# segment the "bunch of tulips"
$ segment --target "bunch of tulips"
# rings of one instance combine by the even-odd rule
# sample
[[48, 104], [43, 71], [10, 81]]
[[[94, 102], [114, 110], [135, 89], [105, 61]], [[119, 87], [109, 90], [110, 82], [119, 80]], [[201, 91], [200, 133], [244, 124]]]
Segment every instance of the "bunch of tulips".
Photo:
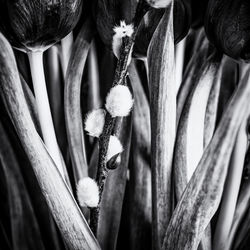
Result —
[[0, 0], [0, 212], [0, 250], [43, 250], [47, 249], [94, 250], [118, 250], [122, 249], [141, 250], [246, 250], [250, 248], [250, 154], [249, 134], [250, 96], [250, 2], [245, 0], [45, 0]]

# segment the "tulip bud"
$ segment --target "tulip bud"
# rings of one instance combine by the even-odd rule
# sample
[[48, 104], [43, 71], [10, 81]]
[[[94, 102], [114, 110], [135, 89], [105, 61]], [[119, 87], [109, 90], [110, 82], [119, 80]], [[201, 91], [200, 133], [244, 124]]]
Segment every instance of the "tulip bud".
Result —
[[235, 59], [249, 60], [250, 58], [249, 48], [250, 44], [250, 4], [249, 0], [210, 0], [208, 4], [205, 21], [205, 28], [207, 35], [209, 39], [216, 47], [229, 56]]
[[7, 38], [14, 48], [24, 51], [42, 51], [49, 47], [67, 35], [74, 28], [80, 17], [82, 8], [82, 0], [57, 0], [53, 1], [47, 0], [0, 0], [0, 29]]

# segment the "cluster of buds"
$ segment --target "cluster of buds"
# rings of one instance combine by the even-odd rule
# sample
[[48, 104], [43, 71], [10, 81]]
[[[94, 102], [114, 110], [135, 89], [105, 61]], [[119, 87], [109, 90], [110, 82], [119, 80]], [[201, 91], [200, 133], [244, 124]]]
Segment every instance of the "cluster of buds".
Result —
[[[133, 104], [133, 100], [132, 95], [128, 87], [123, 85], [117, 85], [112, 87], [106, 98], [105, 109], [97, 109], [92, 111], [87, 114], [85, 121], [85, 131], [91, 136], [99, 138], [102, 134], [105, 122], [106, 113], [109, 112], [112, 118], [119, 117], [123, 117], [127, 116], [130, 112], [132, 108]], [[121, 153], [123, 149], [119, 140], [116, 136], [111, 136], [109, 143], [108, 151], [107, 160], [111, 159], [115, 155]]]
[[[92, 111], [87, 114], [85, 121], [85, 131], [91, 136], [99, 138], [102, 134], [104, 129], [106, 116], [107, 112], [109, 113], [110, 117], [114, 118], [119, 117], [123, 117], [128, 116], [133, 106], [133, 98], [131, 93], [128, 87], [123, 85], [116, 85], [111, 88], [106, 98], [105, 109], [100, 108]], [[99, 189], [97, 183], [91, 178], [87, 177], [80, 180], [78, 184], [77, 190], [78, 200], [81, 206], [93, 207], [97, 207], [100, 199]], [[115, 158], [117, 162], [123, 150], [123, 146], [117, 136], [111, 135], [109, 139], [106, 158], [108, 164], [113, 159]]]

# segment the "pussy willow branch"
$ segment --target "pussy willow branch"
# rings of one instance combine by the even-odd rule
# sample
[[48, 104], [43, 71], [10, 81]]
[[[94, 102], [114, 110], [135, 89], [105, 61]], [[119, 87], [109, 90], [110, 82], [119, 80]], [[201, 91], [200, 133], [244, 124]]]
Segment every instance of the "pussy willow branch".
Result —
[[[100, 208], [100, 204], [103, 191], [106, 179], [108, 175], [108, 169], [106, 165], [107, 163], [107, 153], [109, 141], [112, 132], [115, 124], [116, 119], [112, 117], [108, 112], [105, 118], [105, 122], [103, 132], [99, 140], [99, 160], [98, 164], [96, 180], [98, 184], [100, 198], [98, 206], [95, 208], [91, 209], [90, 220], [90, 226], [92, 230], [95, 235], [97, 234], [98, 221]], [[127, 71], [127, 67], [129, 55], [132, 48], [133, 42], [132, 38], [126, 37], [123, 40], [121, 48], [121, 55], [117, 65], [114, 81], [112, 87], [117, 85], [121, 85], [125, 83], [124, 79], [126, 78]]]
[[[106, 165], [107, 163], [107, 153], [109, 142], [110, 137], [114, 127], [116, 119], [112, 117], [109, 113], [107, 113], [104, 126], [103, 132], [99, 140], [99, 160], [98, 164], [96, 180], [99, 188], [99, 194], [100, 198], [98, 206], [95, 208], [91, 209], [90, 220], [90, 227], [95, 235], [97, 235], [98, 222], [100, 209], [100, 205], [103, 191], [106, 179], [108, 175], [108, 169]], [[127, 36], [123, 38], [122, 43], [120, 50], [120, 56], [118, 61], [112, 86], [113, 87], [117, 85], [122, 85], [126, 84], [126, 80], [128, 64], [129, 57], [134, 44], [135, 38], [140, 21], [147, 10], [149, 6], [142, 0], [140, 0], [138, 4], [134, 20], [133, 19], [134, 27], [134, 32], [131, 37]]]

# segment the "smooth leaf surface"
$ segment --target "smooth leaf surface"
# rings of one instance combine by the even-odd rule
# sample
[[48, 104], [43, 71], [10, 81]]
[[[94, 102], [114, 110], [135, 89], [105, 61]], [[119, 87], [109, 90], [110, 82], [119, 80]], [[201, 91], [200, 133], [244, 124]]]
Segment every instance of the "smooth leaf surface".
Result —
[[149, 78], [150, 100], [151, 130], [151, 157], [152, 179], [152, 203], [153, 225], [153, 249], [160, 249], [166, 229], [170, 219], [172, 211], [172, 164], [176, 126], [176, 90], [174, 76], [174, 45], [173, 22], [173, 8], [172, 3], [167, 7], [163, 16], [152, 38], [148, 51]]
[[[226, 110], [223, 116], [212, 140], [206, 149], [200, 162], [186, 188], [174, 212], [167, 230], [166, 233], [162, 249], [197, 249], [200, 240], [204, 231], [218, 207], [221, 199], [229, 162], [237, 132], [242, 122], [247, 119], [247, 115], [249, 115], [249, 108], [248, 101], [250, 97], [250, 85], [248, 84], [249, 74], [249, 69], [244, 76], [238, 88]], [[192, 222], [192, 226], [190, 226], [190, 222]]]
[[83, 130], [83, 120], [81, 108], [81, 84], [83, 72], [87, 57], [88, 53], [94, 33], [93, 26], [90, 20], [87, 20], [83, 25], [74, 44], [68, 67], [66, 76], [65, 89], [64, 104], [67, 134], [68, 141], [71, 158], [73, 166], [74, 175], [76, 183], [82, 178], [88, 176], [88, 167], [86, 159], [86, 153], [84, 137]]
[[37, 133], [34, 126], [26, 103], [24, 97], [13, 52], [7, 40], [0, 34], [0, 63], [1, 67], [0, 76], [0, 92], [5, 104], [8, 109], [20, 140], [31, 163], [43, 193], [56, 222], [64, 238], [70, 248], [75, 249], [99, 249], [98, 243], [93, 236], [69, 189], [63, 180], [41, 139]]

